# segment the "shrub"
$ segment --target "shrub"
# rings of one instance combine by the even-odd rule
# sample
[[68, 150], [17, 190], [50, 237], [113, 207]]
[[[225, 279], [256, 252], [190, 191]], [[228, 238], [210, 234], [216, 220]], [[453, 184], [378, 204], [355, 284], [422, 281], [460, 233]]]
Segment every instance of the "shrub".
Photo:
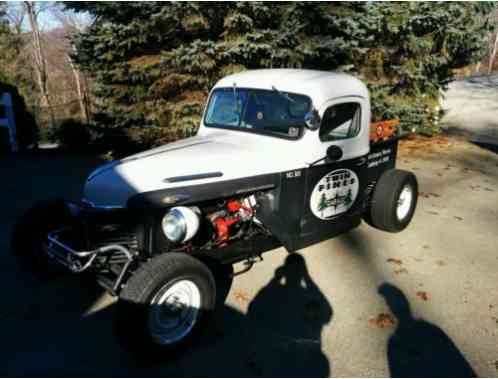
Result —
[[91, 140], [91, 134], [87, 126], [76, 120], [72, 119], [67, 119], [58, 126], [51, 130], [49, 135], [50, 139], [54, 141], [59, 143], [62, 148], [75, 148], [79, 149], [86, 148]]

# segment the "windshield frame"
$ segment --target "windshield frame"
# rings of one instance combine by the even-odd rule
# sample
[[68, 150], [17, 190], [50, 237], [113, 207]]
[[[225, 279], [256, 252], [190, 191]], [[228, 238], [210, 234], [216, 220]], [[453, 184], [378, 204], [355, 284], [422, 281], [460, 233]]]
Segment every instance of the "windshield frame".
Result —
[[291, 125], [298, 127], [299, 133], [295, 136], [291, 136], [276, 132], [259, 129], [253, 129], [245, 127], [227, 125], [211, 123], [206, 122], [207, 113], [213, 100], [213, 95], [215, 92], [220, 90], [225, 91], [236, 91], [240, 90], [255, 91], [262, 91], [274, 94], [281, 97], [279, 93], [300, 96], [306, 98], [309, 102], [309, 109], [313, 109], [313, 103], [310, 97], [304, 94], [285, 91], [278, 91], [259, 88], [243, 87], [221, 87], [217, 87], [211, 92], [203, 117], [203, 125], [207, 128], [214, 128], [227, 130], [240, 132], [244, 132], [290, 140], [297, 140], [301, 139], [304, 133], [305, 126], [304, 122], [300, 125]]

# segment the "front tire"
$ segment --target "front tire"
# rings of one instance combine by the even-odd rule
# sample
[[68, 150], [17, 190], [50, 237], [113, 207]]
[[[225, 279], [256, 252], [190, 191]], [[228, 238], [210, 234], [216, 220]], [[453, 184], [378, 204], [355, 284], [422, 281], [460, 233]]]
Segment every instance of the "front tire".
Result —
[[372, 226], [378, 229], [389, 232], [396, 233], [405, 229], [411, 221], [416, 208], [418, 195], [418, 184], [415, 175], [408, 171], [392, 169], [383, 173], [376, 185], [371, 202], [370, 206], [364, 219]]
[[145, 358], [153, 358], [162, 354], [178, 351], [187, 346], [199, 333], [216, 303], [216, 284], [213, 276], [208, 267], [198, 260], [184, 253], [164, 253], [143, 264], [131, 277], [120, 295], [117, 308], [117, 324], [119, 336], [125, 347], [130, 351]]

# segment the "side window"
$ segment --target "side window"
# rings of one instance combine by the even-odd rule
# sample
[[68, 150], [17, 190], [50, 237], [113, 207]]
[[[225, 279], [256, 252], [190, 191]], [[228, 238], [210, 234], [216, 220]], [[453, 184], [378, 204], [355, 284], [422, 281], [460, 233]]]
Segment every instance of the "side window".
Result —
[[361, 107], [359, 103], [349, 102], [347, 103], [337, 104], [330, 107], [325, 111], [321, 124], [319, 134], [320, 139], [322, 142], [345, 139], [354, 137], [359, 134], [361, 126]]

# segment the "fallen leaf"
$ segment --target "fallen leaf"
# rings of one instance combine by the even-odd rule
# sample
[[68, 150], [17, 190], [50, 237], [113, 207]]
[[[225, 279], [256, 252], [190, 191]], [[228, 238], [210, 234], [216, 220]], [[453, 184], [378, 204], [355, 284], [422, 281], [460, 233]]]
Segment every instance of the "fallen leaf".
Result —
[[423, 245], [423, 249], [428, 249], [431, 247], [428, 245]]
[[399, 274], [404, 273], [408, 273], [407, 269], [405, 268], [400, 268], [402, 269], [395, 270], [394, 273], [398, 275]]
[[446, 262], [442, 260], [437, 260], [436, 263], [438, 266], [445, 266], [446, 264]]
[[236, 291], [234, 294], [235, 299], [238, 300], [242, 301], [247, 302], [250, 300], [249, 295], [242, 291]]
[[403, 263], [402, 260], [394, 258], [388, 258], [387, 261], [389, 263], [393, 263], [397, 265], [401, 265]]
[[425, 198], [432, 198], [430, 197], [438, 198], [442, 196], [440, 195], [435, 193], [429, 192], [419, 192], [419, 196]]
[[424, 291], [419, 291], [415, 294], [424, 301], [426, 301], [430, 298], [428, 298], [428, 294]]
[[369, 320], [369, 324], [372, 326], [383, 329], [386, 328], [393, 327], [396, 323], [394, 319], [390, 314], [386, 313], [381, 313], [375, 318], [373, 318]]
[[459, 221], [462, 221], [463, 219], [463, 218], [458, 216], [454, 216], [455, 219]]

